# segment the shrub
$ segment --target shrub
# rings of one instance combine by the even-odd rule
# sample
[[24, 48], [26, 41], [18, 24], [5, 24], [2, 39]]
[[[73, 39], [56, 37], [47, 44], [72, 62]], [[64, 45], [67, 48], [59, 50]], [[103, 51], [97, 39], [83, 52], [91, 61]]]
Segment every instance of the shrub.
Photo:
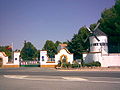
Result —
[[80, 66], [81, 65], [77, 63], [73, 63], [75, 64], [72, 64], [72, 68], [79, 68]]
[[95, 66], [96, 67], [100, 67], [101, 65], [101, 63], [97, 61], [96, 62], [88, 63], [84, 64], [84, 66], [91, 67]]
[[71, 67], [70, 61], [69, 63], [62, 63], [62, 67], [67, 68]]

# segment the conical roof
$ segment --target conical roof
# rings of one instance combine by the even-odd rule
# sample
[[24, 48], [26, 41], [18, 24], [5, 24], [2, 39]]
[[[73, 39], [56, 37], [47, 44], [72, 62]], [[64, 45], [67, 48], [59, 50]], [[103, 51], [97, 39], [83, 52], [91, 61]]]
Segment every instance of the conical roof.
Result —
[[105, 33], [98, 28], [93, 32], [96, 36], [107, 36]]

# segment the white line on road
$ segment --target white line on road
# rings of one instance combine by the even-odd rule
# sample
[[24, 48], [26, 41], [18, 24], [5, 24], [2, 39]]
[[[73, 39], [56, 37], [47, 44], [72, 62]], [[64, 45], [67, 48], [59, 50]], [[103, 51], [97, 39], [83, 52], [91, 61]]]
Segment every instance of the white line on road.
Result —
[[[95, 83], [116, 83], [120, 84], [120, 81], [115, 81], [116, 80], [116, 77], [114, 81], [107, 81], [109, 80], [104, 81], [106, 80], [103, 81], [99, 80], [101, 81], [97, 80], [89, 80], [84, 78], [76, 77], [68, 77], [54, 76], [37, 76], [23, 75], [4, 75], [5, 78], [20, 79], [27, 80], [36, 80], [49, 81], [81, 81]], [[119, 80], [119, 78], [117, 79], [118, 80]], [[97, 78], [99, 78], [98, 76]], [[96, 78], [96, 77], [95, 76], [95, 78]], [[103, 79], [104, 79], [104, 78], [103, 77]], [[113, 79], [113, 78], [112, 77], [112, 79]]]
[[68, 81], [89, 81], [87, 79], [76, 77], [61, 77], [64, 79]]

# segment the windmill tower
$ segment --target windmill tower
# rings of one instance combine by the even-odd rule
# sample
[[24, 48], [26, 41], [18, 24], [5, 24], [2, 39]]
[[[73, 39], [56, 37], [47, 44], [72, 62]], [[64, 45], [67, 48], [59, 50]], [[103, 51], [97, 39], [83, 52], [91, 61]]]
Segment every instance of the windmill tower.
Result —
[[86, 38], [84, 42], [88, 41], [86, 40], [89, 39], [90, 43], [90, 52], [88, 53], [83, 53], [83, 59], [85, 63], [89, 63], [97, 61], [101, 62], [102, 58], [102, 57], [104, 54], [108, 54], [108, 44], [107, 35], [98, 28], [98, 27], [100, 24], [99, 22], [96, 27], [95, 26], [94, 30], [89, 30], [91, 29], [87, 27], [87, 28], [90, 33], [90, 35]]
[[91, 29], [87, 27], [87, 28], [90, 33], [90, 37], [89, 35], [85, 41], [86, 42], [89, 37], [90, 45], [90, 52], [101, 52], [103, 54], [108, 54], [108, 44], [107, 35], [98, 28], [98, 27], [100, 24], [99, 22], [96, 27], [95, 27], [93, 31], [91, 30], [89, 30]]

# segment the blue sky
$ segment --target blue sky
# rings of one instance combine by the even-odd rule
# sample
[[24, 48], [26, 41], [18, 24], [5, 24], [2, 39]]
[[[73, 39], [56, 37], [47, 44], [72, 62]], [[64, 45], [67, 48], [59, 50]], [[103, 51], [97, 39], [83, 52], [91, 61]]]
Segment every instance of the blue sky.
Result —
[[115, 0], [0, 0], [0, 46], [3, 45], [9, 45], [12, 43], [14, 43], [14, 49], [20, 49], [23, 47], [24, 41], [25, 40], [29, 41], [38, 49], [42, 49], [43, 46], [46, 40], [50, 40], [54, 41], [58, 40], [59, 41], [65, 41], [70, 40], [73, 36], [74, 34], [78, 32], [79, 28], [85, 25], [89, 26], [91, 24], [96, 23], [99, 18], [100, 20], [101, 13], [105, 8], [109, 8], [113, 6], [115, 2]]

